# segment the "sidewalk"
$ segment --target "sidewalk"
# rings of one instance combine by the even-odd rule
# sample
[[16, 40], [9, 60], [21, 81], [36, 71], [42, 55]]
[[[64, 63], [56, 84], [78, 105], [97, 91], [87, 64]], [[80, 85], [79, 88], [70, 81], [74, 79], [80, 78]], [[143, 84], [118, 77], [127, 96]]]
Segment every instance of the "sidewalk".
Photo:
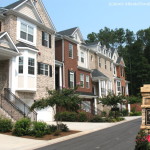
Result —
[[[64, 137], [58, 138], [53, 140], [45, 141], [29, 139], [17, 137], [0, 134], [0, 150], [34, 150], [36, 148], [42, 147], [48, 145], [60, 142], [73, 138], [97, 131], [103, 129], [110, 127], [130, 121], [135, 119], [142, 118], [140, 117], [125, 117], [125, 120], [117, 123], [90, 123], [72, 122], [62, 122], [66, 124], [67, 124], [70, 130], [73, 130], [84, 131], [79, 133], [74, 134]], [[55, 124], [55, 122], [48, 122], [48, 124]]]

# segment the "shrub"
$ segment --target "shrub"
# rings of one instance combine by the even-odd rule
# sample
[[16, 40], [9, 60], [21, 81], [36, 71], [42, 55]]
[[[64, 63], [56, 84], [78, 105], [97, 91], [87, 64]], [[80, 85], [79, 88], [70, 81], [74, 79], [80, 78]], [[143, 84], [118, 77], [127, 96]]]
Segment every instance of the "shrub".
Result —
[[90, 121], [91, 122], [105, 122], [105, 120], [100, 116], [97, 115], [93, 117]]
[[107, 116], [107, 112], [106, 111], [102, 111], [101, 114], [102, 117], [106, 117]]
[[77, 121], [77, 113], [73, 112], [59, 112], [61, 113], [57, 113], [55, 116], [55, 120], [56, 119], [60, 121], [69, 121], [73, 122]]
[[28, 118], [24, 118], [22, 119], [17, 121], [14, 126], [13, 133], [14, 135], [19, 136], [29, 135], [31, 122]]
[[141, 112], [130, 112], [130, 116], [141, 116]]
[[59, 136], [61, 131], [59, 130], [57, 130], [54, 132], [54, 136]]
[[32, 134], [33, 135], [36, 137], [41, 137], [45, 135], [46, 133], [47, 135], [47, 124], [43, 122], [34, 122], [32, 123], [33, 127], [32, 125], [32, 132], [31, 130]]
[[64, 132], [68, 132], [69, 130], [68, 126], [66, 124], [60, 123], [62, 124], [58, 124], [58, 129]]
[[55, 125], [47, 125], [47, 132], [46, 130], [47, 134], [53, 133], [57, 130], [57, 126]]
[[150, 148], [150, 146], [147, 138], [148, 136], [148, 134], [144, 131], [146, 130], [140, 130], [137, 136], [136, 137], [136, 141], [135, 150], [149, 150]]
[[10, 132], [12, 130], [13, 124], [11, 120], [9, 119], [4, 118], [0, 118], [0, 132], [5, 133], [6, 132]]
[[122, 112], [123, 117], [124, 116], [128, 116], [128, 110], [127, 109], [123, 109]]
[[88, 117], [86, 113], [84, 112], [78, 112], [80, 113], [72, 112], [59, 112], [61, 113], [57, 113], [55, 116], [55, 120], [64, 121], [77, 122], [75, 121], [82, 122], [88, 121]]
[[84, 122], [88, 121], [88, 118], [86, 113], [84, 112], [79, 112], [78, 115], [78, 121], [80, 122]]

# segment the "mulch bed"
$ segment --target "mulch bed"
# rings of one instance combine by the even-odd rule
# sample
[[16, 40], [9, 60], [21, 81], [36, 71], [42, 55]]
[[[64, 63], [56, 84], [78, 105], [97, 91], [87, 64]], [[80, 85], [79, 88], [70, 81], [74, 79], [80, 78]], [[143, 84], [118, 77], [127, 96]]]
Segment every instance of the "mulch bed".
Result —
[[[81, 132], [79, 131], [75, 131], [71, 130], [67, 132], [61, 132], [60, 135], [56, 136], [52, 134], [49, 134], [44, 136], [40, 138], [38, 138], [31, 136], [23, 136], [20, 138], [25, 138], [37, 140], [50, 140], [65, 136], [67, 136], [73, 134]], [[15, 136], [11, 134], [13, 133], [12, 132], [7, 132], [9, 133], [0, 133], [3, 134], [8, 135]]]

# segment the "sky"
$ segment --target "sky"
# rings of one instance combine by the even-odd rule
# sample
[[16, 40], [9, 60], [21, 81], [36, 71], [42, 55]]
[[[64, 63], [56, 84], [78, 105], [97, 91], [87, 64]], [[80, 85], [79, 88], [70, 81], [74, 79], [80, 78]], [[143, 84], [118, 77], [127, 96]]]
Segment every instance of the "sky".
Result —
[[[150, 27], [150, 0], [42, 0], [57, 31], [59, 31], [67, 29], [74, 27], [79, 27], [84, 38], [85, 39], [86, 39], [88, 34], [92, 32], [94, 32], [98, 33], [100, 29], [107, 27], [111, 29], [120, 28], [128, 29], [133, 31], [136, 32], [141, 29], [145, 29], [149, 27]], [[3, 7], [7, 5], [16, 1], [17, 0], [0, 0], [0, 7]]]

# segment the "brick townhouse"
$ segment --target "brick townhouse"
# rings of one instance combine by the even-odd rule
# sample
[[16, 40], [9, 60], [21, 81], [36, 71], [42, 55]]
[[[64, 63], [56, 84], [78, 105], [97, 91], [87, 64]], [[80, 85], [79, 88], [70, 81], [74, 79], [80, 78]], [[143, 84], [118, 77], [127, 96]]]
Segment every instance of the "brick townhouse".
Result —
[[76, 28], [73, 28], [58, 32], [56, 38], [55, 46], [56, 48], [55, 52], [56, 58], [56, 89], [58, 89], [64, 87], [68, 88], [72, 88], [80, 84], [80, 85], [77, 90], [77, 94], [83, 99], [82, 104], [82, 109], [86, 111], [94, 114], [96, 110], [96, 97], [93, 92], [92, 80], [91, 75], [91, 71], [88, 67], [88, 61], [87, 57], [88, 53], [88, 50], [86, 46], [79, 28], [75, 27]]
[[[7, 101], [8, 105], [13, 104], [23, 115], [33, 117], [32, 119], [36, 120], [36, 113], [32, 114], [29, 114], [29, 107], [33, 104], [35, 100], [41, 99], [43, 97], [47, 96], [47, 92], [46, 88], [51, 89], [55, 89], [55, 49], [54, 45], [55, 41], [55, 28], [41, 0], [20, 0], [3, 8], [0, 8], [0, 93], [3, 97], [3, 103]], [[51, 121], [53, 118], [53, 116], [51, 108], [47, 108], [37, 113], [37, 119], [40, 120]], [[14, 117], [9, 111], [7, 107], [4, 108], [5, 104], [2, 109], [3, 109], [7, 112]]]

